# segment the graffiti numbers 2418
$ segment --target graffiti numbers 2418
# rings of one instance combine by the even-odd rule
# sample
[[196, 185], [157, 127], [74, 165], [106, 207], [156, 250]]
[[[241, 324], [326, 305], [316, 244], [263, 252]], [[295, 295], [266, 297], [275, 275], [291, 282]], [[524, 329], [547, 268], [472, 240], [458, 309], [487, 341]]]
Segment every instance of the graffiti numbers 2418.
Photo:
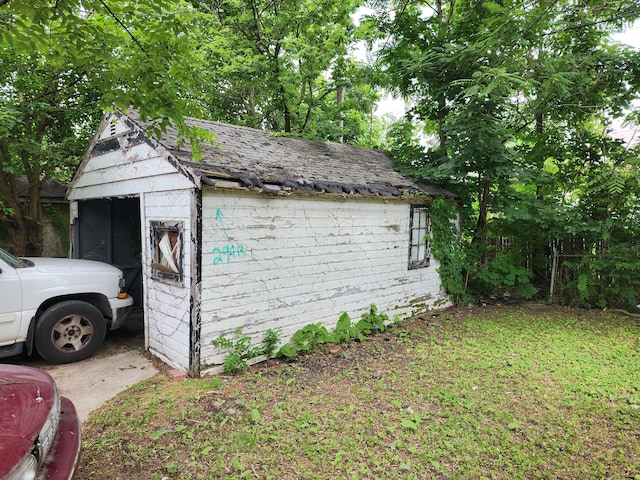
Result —
[[246, 257], [247, 253], [244, 245], [240, 244], [238, 245], [226, 245], [222, 247], [217, 247], [213, 249], [214, 258], [213, 263], [215, 265], [222, 263], [230, 263], [234, 259], [238, 259]]

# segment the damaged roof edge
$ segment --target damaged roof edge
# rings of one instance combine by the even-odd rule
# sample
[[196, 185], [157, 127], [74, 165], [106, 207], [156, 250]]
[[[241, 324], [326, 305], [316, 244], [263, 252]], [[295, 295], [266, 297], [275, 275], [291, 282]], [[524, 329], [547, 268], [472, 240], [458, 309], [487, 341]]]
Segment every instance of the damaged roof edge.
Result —
[[230, 171], [226, 169], [218, 168], [214, 171], [210, 164], [204, 168], [196, 163], [181, 161], [186, 166], [192, 169], [204, 185], [221, 188], [240, 188], [256, 190], [271, 195], [289, 195], [293, 193], [307, 193], [314, 192], [320, 194], [356, 195], [365, 196], [392, 197], [396, 198], [421, 196], [419, 197], [457, 199], [456, 195], [446, 190], [431, 185], [426, 188], [417, 188], [413, 185], [392, 185], [388, 183], [358, 184], [335, 182], [307, 180], [303, 179], [295, 180], [273, 177], [265, 179], [244, 171]]
[[292, 184], [292, 182], [273, 183], [255, 182], [248, 183], [240, 180], [230, 180], [226, 178], [218, 178], [205, 175], [201, 172], [198, 172], [203, 184], [209, 187], [219, 188], [240, 189], [259, 192], [275, 196], [296, 194], [309, 195], [321, 195], [325, 194], [347, 197], [357, 196], [362, 197], [379, 197], [399, 199], [414, 198], [418, 197], [432, 199], [440, 197], [455, 199], [454, 194], [440, 195], [424, 192], [411, 187], [399, 188], [387, 185], [378, 186], [368, 185], [360, 185], [316, 183], [312, 185], [304, 184]]

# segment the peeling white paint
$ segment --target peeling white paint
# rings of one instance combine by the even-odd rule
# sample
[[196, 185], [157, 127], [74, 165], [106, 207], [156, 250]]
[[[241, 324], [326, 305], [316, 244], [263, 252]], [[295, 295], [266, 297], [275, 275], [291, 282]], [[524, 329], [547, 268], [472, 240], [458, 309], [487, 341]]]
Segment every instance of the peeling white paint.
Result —
[[[420, 308], [427, 308], [443, 298], [435, 261], [430, 267], [408, 270], [409, 204], [400, 202], [384, 204], [376, 200], [333, 200], [299, 197], [275, 198], [247, 194], [242, 196], [215, 190], [206, 190], [203, 196], [202, 295], [202, 322], [201, 341], [203, 366], [221, 363], [225, 354], [211, 346], [211, 341], [221, 335], [231, 335], [239, 326], [259, 344], [268, 328], [280, 331], [284, 341], [305, 325], [320, 322], [331, 329], [343, 311], [356, 320], [373, 304], [391, 317], [416, 313], [411, 302], [417, 297], [428, 298]], [[246, 256], [231, 255], [216, 263], [214, 252], [231, 245], [242, 245]], [[224, 224], [216, 220], [216, 212], [223, 214]]]

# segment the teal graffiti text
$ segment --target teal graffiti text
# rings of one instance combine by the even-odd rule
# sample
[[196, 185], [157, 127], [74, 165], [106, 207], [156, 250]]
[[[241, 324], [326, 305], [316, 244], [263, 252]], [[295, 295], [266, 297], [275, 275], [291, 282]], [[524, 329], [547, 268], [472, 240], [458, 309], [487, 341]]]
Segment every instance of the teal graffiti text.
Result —
[[221, 263], [229, 263], [233, 260], [243, 258], [247, 256], [247, 252], [245, 246], [241, 244], [235, 245], [231, 244], [229, 245], [225, 245], [221, 247], [215, 247], [212, 251], [214, 255], [213, 264], [217, 265]]

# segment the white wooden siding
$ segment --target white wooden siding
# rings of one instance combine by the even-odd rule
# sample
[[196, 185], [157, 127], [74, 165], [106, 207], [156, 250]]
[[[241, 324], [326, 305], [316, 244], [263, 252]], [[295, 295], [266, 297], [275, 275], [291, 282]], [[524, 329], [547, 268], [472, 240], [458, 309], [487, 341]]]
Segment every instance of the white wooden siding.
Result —
[[98, 139], [106, 139], [113, 136], [122, 134], [130, 131], [130, 127], [126, 125], [123, 121], [119, 120], [113, 120], [117, 117], [112, 116], [103, 123], [103, 130], [99, 132]]
[[212, 346], [211, 341], [221, 335], [230, 336], [239, 326], [259, 344], [268, 328], [280, 331], [284, 341], [305, 325], [320, 322], [329, 327], [334, 327], [341, 313], [346, 311], [356, 322], [372, 303], [389, 316], [417, 314], [443, 301], [436, 261], [430, 267], [408, 270], [409, 219], [410, 205], [397, 200], [370, 199], [366, 200], [313, 197], [273, 197], [233, 193], [208, 189], [203, 194], [201, 329], [202, 364], [204, 369], [222, 362], [225, 354]]
[[104, 128], [97, 137], [99, 141], [117, 141], [122, 148], [101, 153], [99, 148], [95, 148], [89, 157], [85, 159], [80, 167], [82, 174], [75, 177], [67, 194], [70, 201], [93, 198], [104, 198], [131, 195], [138, 195], [142, 192], [154, 192], [193, 188], [192, 182], [179, 172], [177, 168], [149, 144], [144, 142], [130, 144], [127, 135], [131, 130], [121, 118], [114, 121], [115, 116], [102, 123]]
[[[147, 346], [149, 351], [173, 367], [188, 371], [190, 366], [190, 294], [192, 271], [192, 220], [196, 214], [194, 204], [194, 190], [183, 190], [181, 191], [161, 191], [143, 194], [141, 201], [143, 232], [143, 253], [144, 309]], [[179, 284], [155, 278], [151, 276], [152, 250], [150, 232], [153, 221], [172, 223], [182, 222], [183, 230], [183, 282]]]
[[142, 192], [149, 192], [180, 189], [193, 188], [193, 184], [183, 175], [179, 173], [173, 165], [165, 159], [159, 156], [149, 145], [141, 143], [124, 150], [110, 152], [88, 158], [84, 164], [82, 174], [74, 181], [68, 195], [71, 201], [92, 198], [104, 198], [128, 195], [137, 195]]

